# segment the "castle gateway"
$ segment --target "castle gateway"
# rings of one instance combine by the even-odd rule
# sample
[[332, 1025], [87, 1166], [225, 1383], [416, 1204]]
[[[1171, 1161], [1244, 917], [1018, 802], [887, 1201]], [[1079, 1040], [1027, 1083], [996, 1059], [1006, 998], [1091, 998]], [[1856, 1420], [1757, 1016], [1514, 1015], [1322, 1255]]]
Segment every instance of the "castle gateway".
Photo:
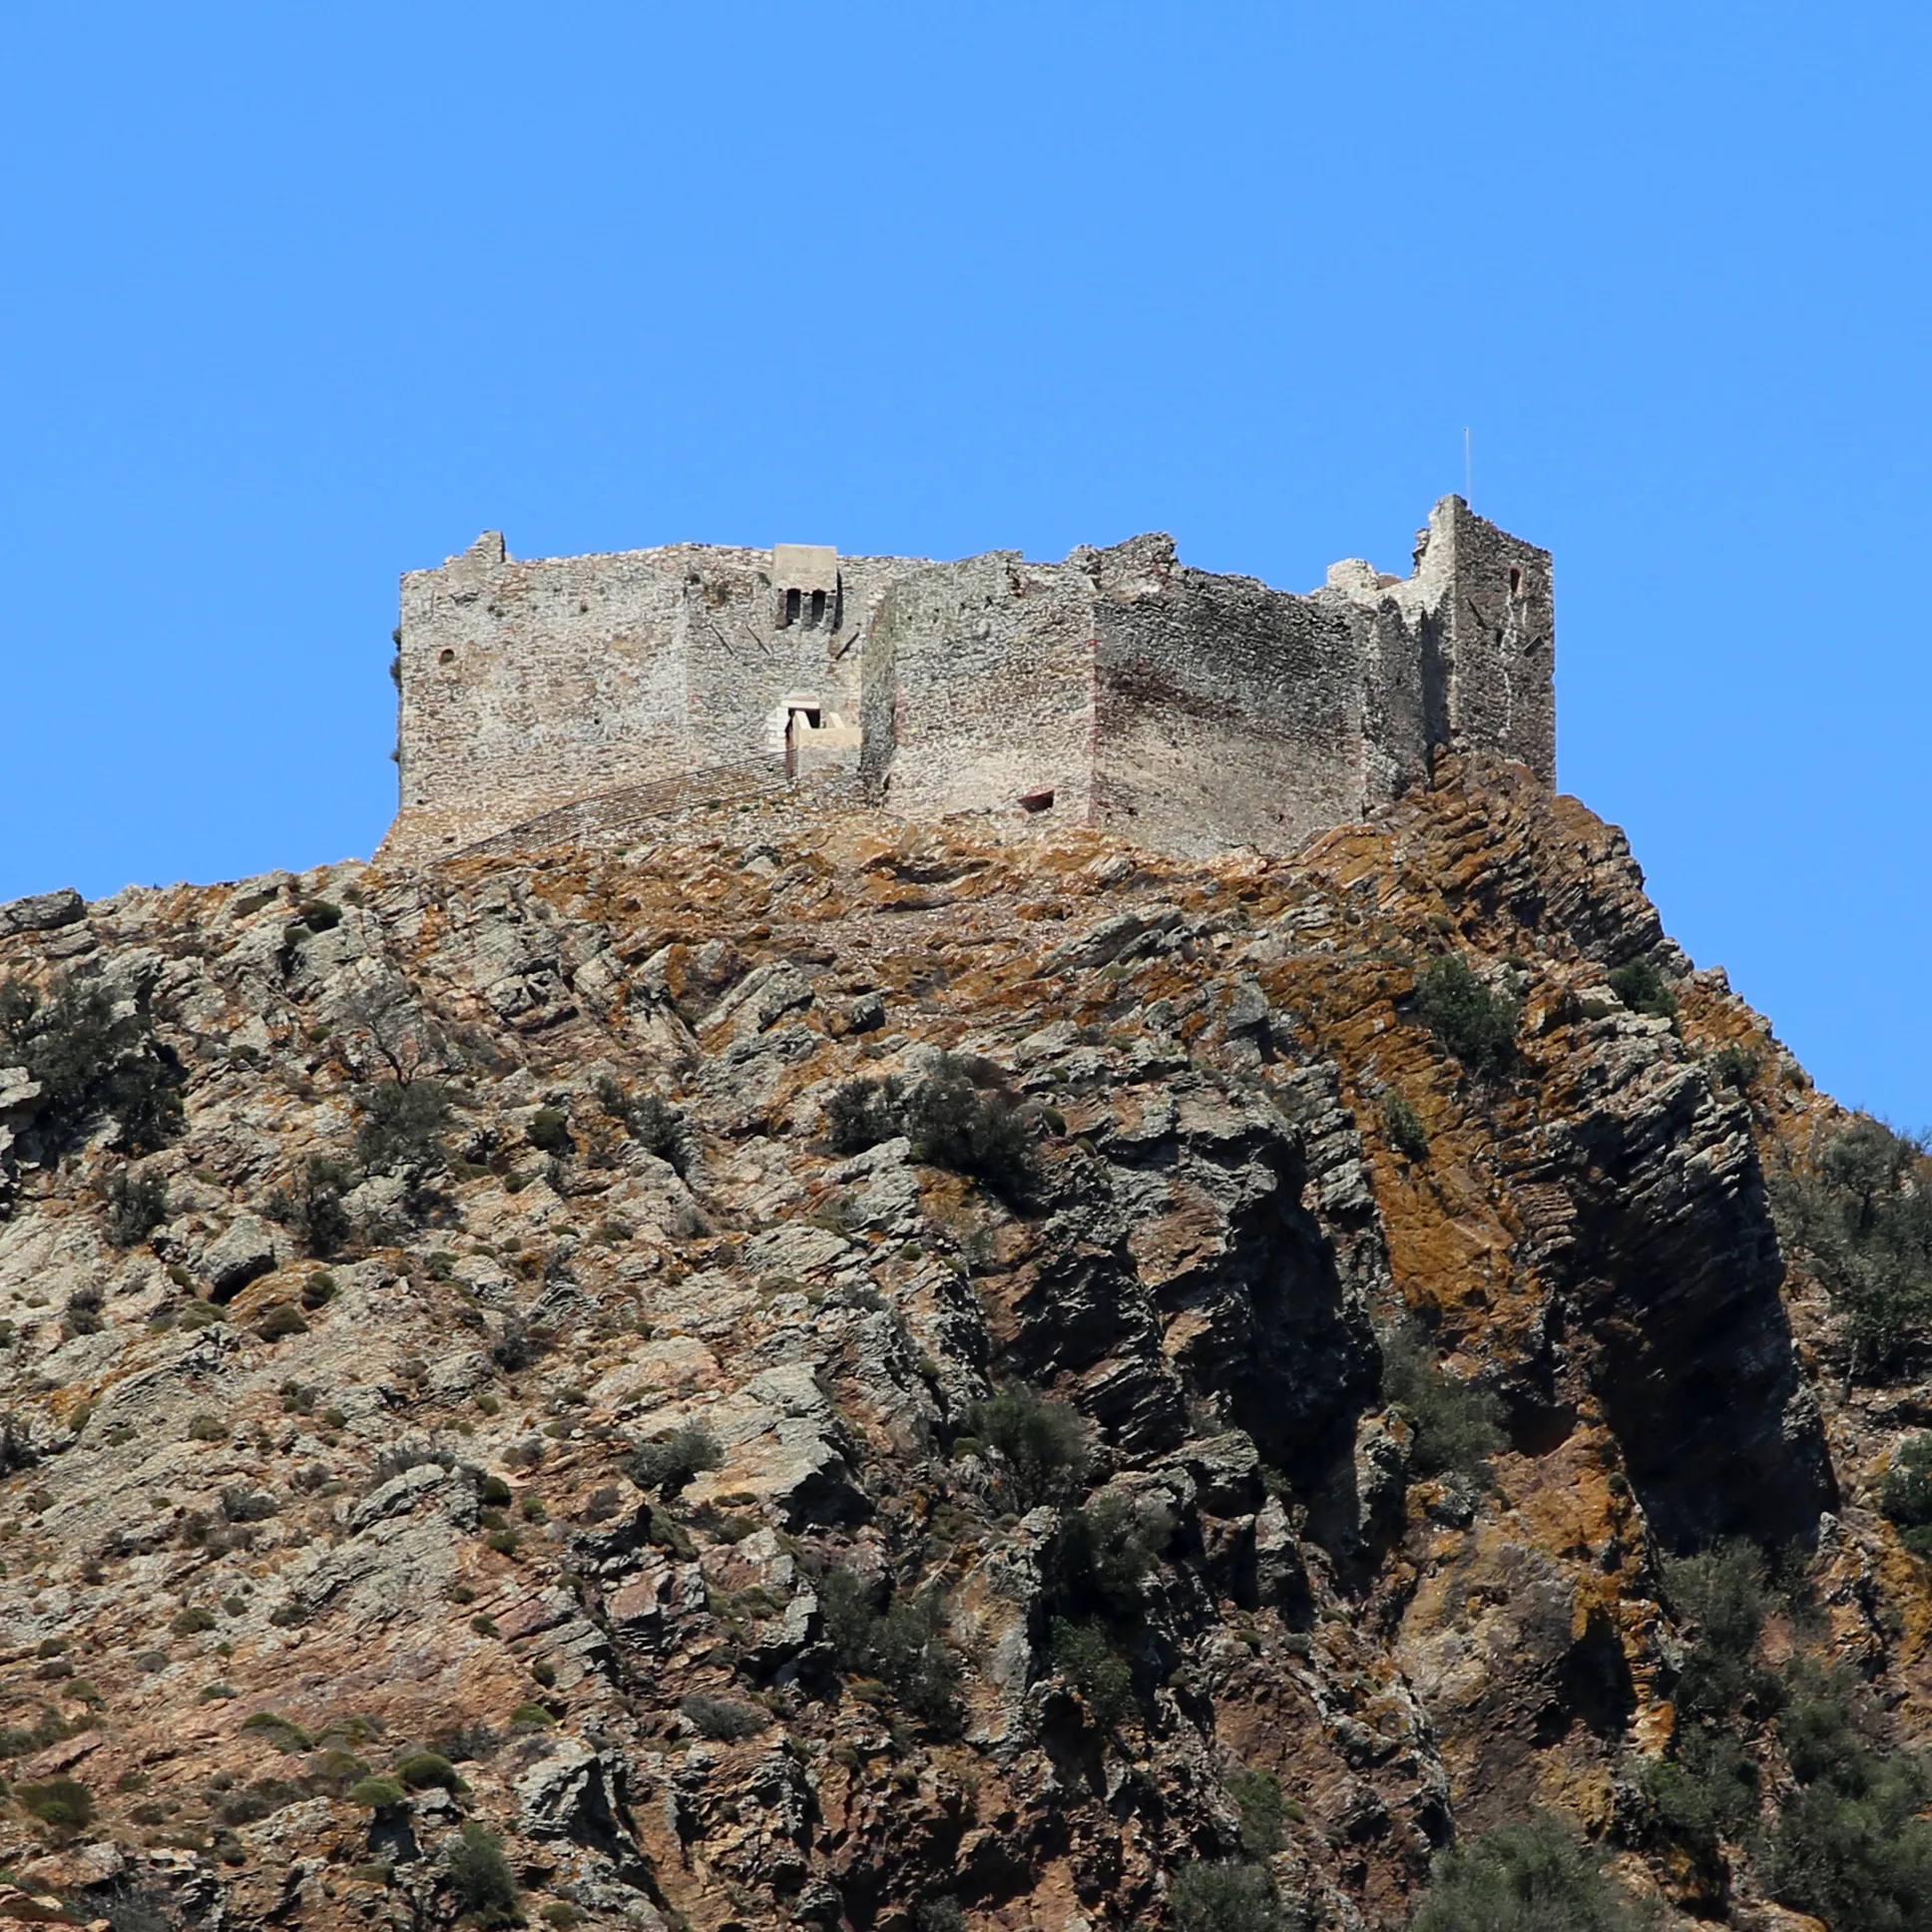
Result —
[[706, 798], [829, 779], [905, 818], [975, 811], [1103, 824], [1152, 847], [1195, 856], [1240, 845], [1285, 851], [1317, 829], [1359, 819], [1424, 774], [1431, 746], [1495, 752], [1555, 781], [1554, 619], [1550, 554], [1510, 536], [1450, 496], [1436, 505], [1404, 580], [1349, 560], [1306, 596], [1181, 566], [1170, 538], [1149, 535], [1045, 565], [1003, 551], [955, 562], [839, 556], [827, 546], [779, 545], [770, 550], [689, 545], [577, 558], [513, 561], [495, 533], [441, 567], [403, 577], [399, 659], [401, 806], [383, 853], [417, 859], [457, 852], [525, 827], [568, 833]]

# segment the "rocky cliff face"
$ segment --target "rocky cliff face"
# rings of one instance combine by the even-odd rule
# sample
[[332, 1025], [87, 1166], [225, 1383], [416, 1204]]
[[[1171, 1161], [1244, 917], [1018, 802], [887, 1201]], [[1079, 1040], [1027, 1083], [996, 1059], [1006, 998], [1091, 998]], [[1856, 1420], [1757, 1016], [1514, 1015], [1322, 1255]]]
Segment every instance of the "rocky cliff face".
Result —
[[[1765, 1173], [1838, 1123], [1752, 1013], [1664, 939], [1622, 836], [1519, 772], [1450, 763], [1378, 825], [1330, 833], [1295, 859], [1158, 860], [1096, 832], [1021, 839], [758, 803], [690, 813], [628, 850], [562, 848], [403, 873], [360, 867], [0, 909], [1, 1657], [5, 1666], [4, 1906], [140, 1926], [423, 1926], [524, 1916], [562, 1925], [1061, 1928], [1163, 1922], [1191, 1871], [1263, 1870], [1256, 1925], [1403, 1926], [1443, 1845], [1544, 1805], [1575, 1821], [1665, 1913], [1787, 1926], [1737, 1828], [1689, 1836], [1644, 1794], [1673, 1743], [1692, 1627], [1666, 1562], [1735, 1536], [1798, 1550], [1814, 1613], [1763, 1640], [1852, 1664], [1914, 1733], [1932, 1615], [1918, 1565], [1868, 1503], [1911, 1397], [1844, 1393], [1825, 1293], [1781, 1259]], [[1444, 957], [1515, 1015], [1514, 1052], [1482, 1072], [1417, 998]], [[1636, 961], [1661, 975], [1678, 1015], [1639, 1013], [1609, 974]], [[1785, 1760], [1744, 1722], [1768, 1805]]]

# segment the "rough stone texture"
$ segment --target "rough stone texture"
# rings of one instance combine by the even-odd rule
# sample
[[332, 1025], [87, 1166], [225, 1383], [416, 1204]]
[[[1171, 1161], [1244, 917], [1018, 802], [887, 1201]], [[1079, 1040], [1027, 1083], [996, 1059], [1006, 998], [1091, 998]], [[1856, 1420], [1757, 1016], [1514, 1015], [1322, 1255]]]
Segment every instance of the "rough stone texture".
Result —
[[0, 904], [0, 938], [20, 933], [46, 931], [73, 924], [84, 916], [85, 902], [74, 888], [63, 888]]
[[[1907, 1742], [1932, 1736], [1932, 1588], [1871, 1502], [1898, 1433], [1932, 1411], [1913, 1387], [1842, 1394], [1820, 1291], [1781, 1267], [1760, 1165], [1840, 1119], [1722, 983], [1669, 947], [1623, 838], [1519, 765], [1443, 756], [1394, 808], [1283, 856], [1163, 856], [1096, 827], [908, 823], [777, 793], [667, 816], [642, 848], [560, 842], [418, 869], [353, 866], [118, 896], [69, 925], [0, 938], [0, 975], [140, 986], [185, 1080], [182, 1134], [136, 1166], [167, 1186], [167, 1218], [131, 1247], [110, 1239], [109, 1190], [128, 1165], [105, 1124], [62, 1161], [29, 1160], [35, 1085], [0, 1069], [12, 1210], [0, 1222], [0, 1773], [84, 1781], [99, 1815], [71, 1845], [0, 1801], [0, 1865], [98, 1915], [136, 1894], [167, 1927], [436, 1927], [456, 1917], [443, 1854], [466, 1817], [501, 1831], [528, 1916], [569, 1905], [592, 1927], [912, 1932], [920, 1907], [951, 1897], [977, 1932], [1167, 1925], [1178, 1870], [1240, 1853], [1235, 1773], [1274, 1771], [1293, 1804], [1268, 1867], [1291, 1925], [1390, 1932], [1407, 1922], [1437, 1847], [1544, 1802], [1608, 1843], [1672, 1925], [1787, 1926], [1733, 1846], [1699, 1869], [1643, 1825], [1641, 1776], [1671, 1738], [1686, 1641], [1664, 1559], [1715, 1532], [1795, 1540], [1828, 1651], [1877, 1687]], [[1129, 1638], [1127, 1706], [1110, 1721], [1055, 1655], [1051, 1587], [1060, 1508], [1109, 1497], [1166, 1531]], [[1030, 1125], [1033, 1173], [1004, 1189], [923, 1161], [912, 1133], [845, 1155], [827, 1142], [827, 1101], [848, 1080], [921, 1080], [945, 1055]], [[314, 1154], [349, 1164], [368, 1084], [386, 1077], [370, 1018], [453, 1103], [445, 1159], [349, 1182], [354, 1224], [322, 1268], [265, 1209]], [[937, 1721], [835, 1655], [827, 1570], [932, 1602], [961, 1694]], [[1428, 1323], [1446, 1371], [1496, 1395], [1506, 1432], [1486, 1479], [1419, 1468], [1416, 1420], [1382, 1393], [1383, 1337], [1405, 1316]], [[974, 1403], [1019, 1377], [1076, 1408], [1092, 1457], [1070, 1497], [1029, 1510], [975, 1431]], [[1450, 947], [1521, 993], [1520, 1059], [1506, 1080], [1473, 1081], [1414, 1014], [1417, 970]], [[337, 1750], [384, 1774], [425, 1743], [457, 1759], [463, 1786], [374, 1811], [351, 1801]], [[1625, 1010], [1605, 974], [1639, 954], [1666, 961], [1682, 1006], [1678, 1027]], [[684, 1485], [641, 1489], [634, 1451], [694, 1427], [717, 1451]], [[1712, 1084], [1706, 1057], [1728, 1043], [1763, 1053], [1748, 1095]], [[1421, 1156], [1389, 1145], [1391, 1094], [1427, 1131]], [[1749, 1739], [1767, 1794], [1786, 1776], [1768, 1731]], [[338, 905], [330, 930], [290, 936], [299, 905]], [[263, 1311], [294, 1304], [307, 1329], [266, 1339]]]
[[885, 582], [910, 566], [901, 560], [840, 559], [833, 596], [822, 589], [822, 564], [791, 574], [812, 579], [795, 600], [769, 552], [692, 545], [613, 555], [527, 561], [509, 559], [501, 536], [491, 532], [441, 569], [404, 576], [398, 661], [400, 815], [389, 850], [425, 854], [467, 845], [585, 798], [721, 767], [759, 767], [781, 781], [788, 770], [856, 765], [858, 673], [865, 636]]
[[1314, 829], [1358, 819], [1422, 779], [1433, 746], [1494, 752], [1554, 781], [1554, 612], [1548, 555], [1494, 528], [1452, 496], [1436, 505], [1407, 580], [1342, 563], [1312, 597], [1181, 567], [1170, 539], [1153, 535], [1049, 565], [1001, 552], [953, 563], [837, 556], [823, 547], [780, 545], [772, 552], [687, 545], [618, 555], [516, 562], [493, 532], [442, 568], [404, 577], [399, 659], [401, 810], [384, 849], [389, 858], [433, 856], [504, 837], [590, 835], [706, 797], [861, 771], [869, 794], [902, 817], [933, 819], [961, 810], [1113, 825], [1160, 849], [1206, 855], [1237, 844], [1287, 851]]
[[249, 1282], [271, 1271], [275, 1265], [277, 1244], [274, 1228], [255, 1215], [242, 1215], [200, 1253], [200, 1268], [217, 1300], [227, 1301]]

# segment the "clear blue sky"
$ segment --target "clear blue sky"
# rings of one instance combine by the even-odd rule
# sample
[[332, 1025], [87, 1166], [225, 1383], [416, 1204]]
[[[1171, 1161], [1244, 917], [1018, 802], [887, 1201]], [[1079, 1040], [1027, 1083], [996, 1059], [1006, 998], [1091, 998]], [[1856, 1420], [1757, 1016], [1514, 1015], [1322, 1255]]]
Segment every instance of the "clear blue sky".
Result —
[[1927, 652], [1911, 612], [1927, 572], [1929, 42], [1923, 7], [1442, 4], [23, 4], [8, 8], [0, 73], [0, 893], [227, 876], [370, 851], [392, 810], [390, 644], [396, 578], [499, 526], [523, 556], [700, 540], [955, 555], [1001, 546], [1042, 556], [1164, 527], [1189, 561], [1305, 589], [1344, 554], [1398, 569], [1433, 498], [1462, 484], [1462, 428], [1474, 425], [1476, 507], [1557, 552], [1562, 782], [1629, 830], [1671, 927], [1701, 963], [1723, 962], [1828, 1088], [1912, 1125], [1932, 1117], [1932, 1035], [1921, 1007], [1928, 932]]

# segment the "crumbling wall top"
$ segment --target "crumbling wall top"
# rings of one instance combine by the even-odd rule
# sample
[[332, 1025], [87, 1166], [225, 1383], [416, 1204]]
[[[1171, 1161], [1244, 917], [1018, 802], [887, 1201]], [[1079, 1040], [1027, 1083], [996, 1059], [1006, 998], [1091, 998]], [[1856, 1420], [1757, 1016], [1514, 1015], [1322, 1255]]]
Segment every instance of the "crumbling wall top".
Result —
[[1150, 841], [1193, 851], [1257, 840], [1279, 850], [1303, 833], [1373, 809], [1416, 777], [1436, 744], [1503, 753], [1554, 781], [1554, 624], [1549, 555], [1486, 522], [1453, 495], [1435, 504], [1406, 578], [1345, 558], [1307, 595], [1182, 565], [1172, 536], [1150, 532], [1052, 564], [1001, 551], [955, 562], [841, 555], [832, 545], [777, 543], [768, 549], [693, 544], [562, 558], [512, 559], [502, 533], [490, 530], [440, 568], [405, 575], [399, 664], [402, 811], [389, 848], [447, 848], [600, 793], [740, 766], [782, 783], [822, 769], [854, 772], [875, 799], [908, 813], [1010, 809], [1137, 821]]

